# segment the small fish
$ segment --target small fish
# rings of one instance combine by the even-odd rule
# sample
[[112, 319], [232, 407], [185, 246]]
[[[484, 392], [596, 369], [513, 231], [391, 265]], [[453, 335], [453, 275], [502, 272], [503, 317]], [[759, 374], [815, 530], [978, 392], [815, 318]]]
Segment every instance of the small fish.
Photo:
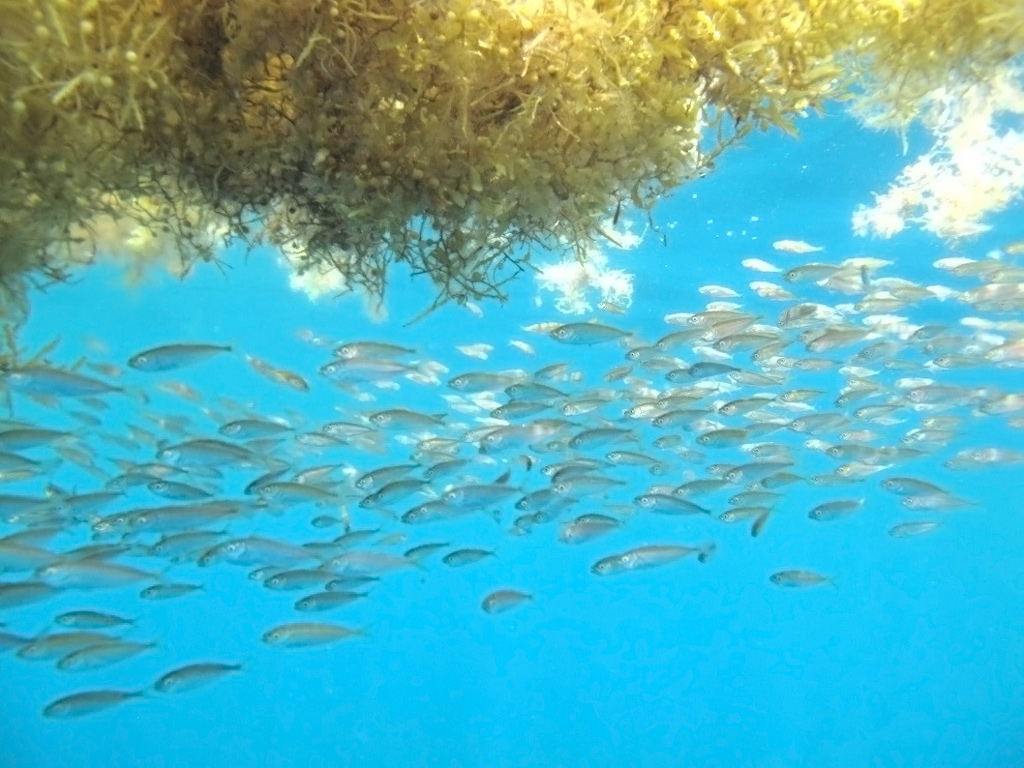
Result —
[[43, 716], [53, 718], [70, 718], [90, 715], [113, 707], [144, 695], [141, 691], [95, 690], [68, 695], [52, 702], [45, 706], [42, 712]]
[[489, 614], [494, 614], [503, 613], [512, 609], [528, 601], [534, 600], [532, 594], [513, 589], [503, 589], [492, 592], [483, 599], [481, 606], [484, 611]]
[[584, 345], [588, 346], [601, 343], [605, 343], [628, 337], [631, 333], [614, 327], [601, 324], [584, 322], [561, 325], [549, 332], [549, 336], [553, 339], [562, 343], [576, 345]]
[[358, 341], [345, 343], [335, 348], [334, 354], [341, 359], [350, 360], [358, 358], [365, 359], [389, 360], [417, 353], [416, 350], [388, 343], [369, 341]]
[[941, 522], [931, 521], [912, 521], [898, 524], [889, 529], [888, 534], [895, 538], [909, 538], [924, 535], [933, 532], [941, 526]]
[[69, 589], [90, 589], [119, 588], [141, 581], [153, 581], [159, 577], [155, 574], [132, 567], [95, 560], [71, 560], [65, 559], [39, 569], [36, 574], [40, 580], [54, 587]]
[[181, 368], [196, 364], [218, 354], [233, 351], [231, 346], [208, 344], [169, 344], [148, 349], [133, 356], [128, 360], [128, 366], [136, 370], [148, 372], [159, 372]]
[[117, 626], [132, 625], [135, 620], [120, 617], [112, 614], [84, 610], [63, 613], [55, 618], [55, 623], [65, 627], [80, 629], [88, 629], [109, 628]]
[[21, 647], [17, 652], [18, 657], [27, 660], [48, 660], [64, 656], [72, 652], [89, 646], [116, 640], [116, 638], [95, 632], [80, 631], [56, 633], [35, 638], [30, 642]]
[[298, 600], [294, 605], [295, 610], [306, 612], [321, 612], [333, 610], [353, 603], [366, 597], [368, 593], [339, 590], [333, 590], [308, 595]]
[[162, 693], [184, 693], [208, 685], [231, 673], [236, 672], [242, 669], [242, 664], [228, 664], [212, 662], [190, 664], [171, 671], [161, 676], [154, 684], [154, 689]]
[[609, 556], [599, 560], [591, 567], [591, 571], [598, 575], [611, 575], [629, 571], [648, 569], [669, 564], [691, 555], [697, 555], [698, 560], [703, 563], [708, 562], [715, 550], [715, 544], [710, 543], [694, 547], [682, 545], [649, 545], [637, 547], [621, 554]]
[[295, 569], [276, 573], [263, 581], [263, 585], [269, 589], [280, 591], [288, 591], [320, 586], [333, 579], [335, 575], [333, 571], [322, 569]]
[[160, 583], [143, 589], [139, 594], [140, 598], [148, 600], [161, 600], [178, 598], [204, 589], [203, 585], [183, 583]]
[[166, 499], [183, 501], [194, 500], [212, 497], [212, 493], [201, 488], [184, 483], [161, 479], [148, 484], [147, 488], [153, 493]]
[[634, 504], [652, 512], [673, 515], [703, 514], [710, 515], [711, 511], [707, 509], [676, 495], [653, 493], [638, 495], [634, 500]]
[[261, 640], [268, 645], [285, 648], [302, 648], [319, 646], [328, 644], [342, 640], [365, 635], [364, 630], [329, 624], [308, 622], [301, 622], [281, 625], [264, 633]]
[[41, 581], [31, 581], [27, 582], [12, 582], [0, 583], [0, 608], [9, 608], [45, 600], [57, 594], [58, 590], [49, 584]]
[[836, 585], [833, 578], [827, 577], [811, 571], [791, 569], [779, 571], [773, 574], [769, 577], [771, 582], [779, 586], [792, 588], [811, 587], [826, 584]]
[[282, 421], [257, 419], [242, 419], [224, 423], [218, 430], [220, 434], [242, 440], [249, 440], [277, 435], [292, 430], [291, 426]]
[[908, 477], [892, 477], [886, 479], [881, 482], [881, 487], [890, 492], [901, 496], [932, 495], [946, 494], [947, 492], [941, 487], [930, 482]]
[[621, 522], [615, 518], [597, 513], [590, 513], [579, 516], [569, 523], [564, 524], [559, 534], [559, 540], [565, 543], [583, 543], [599, 537], [621, 526]]
[[847, 516], [860, 509], [864, 503], [864, 499], [842, 499], [823, 503], [818, 505], [809, 512], [808, 517], [811, 519], [821, 521], [833, 521]]
[[20, 368], [12, 368], [0, 374], [9, 389], [29, 395], [38, 395], [56, 397], [84, 398], [116, 392], [124, 392], [121, 388], [106, 383], [100, 380], [57, 368], [33, 365]]
[[380, 428], [399, 429], [425, 429], [442, 425], [447, 414], [443, 413], [433, 414], [422, 413], [402, 408], [396, 408], [373, 413], [368, 417], [370, 422]]
[[450, 542], [430, 542], [413, 547], [406, 551], [403, 556], [408, 559], [418, 563], [427, 557], [450, 546]]
[[57, 663], [57, 668], [63, 671], [89, 671], [103, 668], [130, 658], [138, 654], [156, 647], [156, 642], [143, 643], [117, 640], [111, 640], [75, 650], [62, 657]]
[[442, 558], [442, 562], [451, 567], [461, 567], [475, 563], [486, 558], [495, 556], [495, 552], [490, 550], [467, 548], [454, 551], [446, 555]]
[[716, 429], [702, 434], [697, 438], [697, 442], [706, 447], [713, 448], [720, 448], [740, 445], [747, 440], [749, 434], [746, 429], [733, 429], [725, 428], [723, 429]]

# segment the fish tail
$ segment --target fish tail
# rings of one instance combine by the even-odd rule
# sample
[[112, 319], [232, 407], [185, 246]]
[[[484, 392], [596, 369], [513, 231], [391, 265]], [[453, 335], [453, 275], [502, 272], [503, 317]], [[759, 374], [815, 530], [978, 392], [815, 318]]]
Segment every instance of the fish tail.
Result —
[[700, 547], [697, 558], [700, 563], [705, 564], [713, 557], [717, 550], [717, 545], [713, 542], [709, 542]]

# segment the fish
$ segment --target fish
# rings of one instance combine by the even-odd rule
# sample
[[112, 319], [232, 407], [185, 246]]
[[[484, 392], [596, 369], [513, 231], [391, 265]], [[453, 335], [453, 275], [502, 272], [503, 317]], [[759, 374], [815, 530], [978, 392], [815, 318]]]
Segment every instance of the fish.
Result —
[[333, 571], [325, 569], [292, 569], [294, 570], [280, 571], [262, 581], [266, 588], [277, 591], [284, 591], [299, 590], [314, 587], [320, 587], [333, 579], [335, 575]]
[[768, 578], [771, 582], [779, 586], [791, 588], [798, 588], [818, 586], [824, 584], [829, 584], [836, 587], [834, 578], [828, 577], [812, 571], [792, 569], [788, 570], [782, 570], [774, 573]]
[[294, 605], [295, 610], [305, 612], [319, 612], [330, 611], [353, 603], [367, 597], [367, 593], [347, 591], [326, 591], [308, 595], [296, 601]]
[[334, 354], [343, 360], [366, 359], [389, 360], [416, 354], [415, 349], [389, 343], [372, 341], [357, 341], [344, 343], [334, 348]]
[[238, 565], [275, 565], [283, 567], [299, 566], [317, 559], [314, 553], [306, 548], [259, 536], [252, 536], [230, 540], [216, 545], [202, 554], [197, 562], [199, 566], [204, 567], [219, 562], [226, 562]]
[[533, 599], [533, 594], [514, 589], [501, 589], [490, 593], [482, 600], [481, 607], [483, 611], [489, 614], [497, 614], [509, 611]]
[[629, 571], [649, 569], [669, 564], [694, 554], [700, 562], [707, 562], [715, 551], [713, 542], [699, 546], [673, 545], [647, 545], [634, 548], [623, 553], [602, 558], [593, 564], [591, 571], [598, 575], [611, 575]]
[[71, 652], [61, 658], [56, 664], [57, 668], [63, 671], [89, 671], [103, 668], [128, 659], [147, 650], [153, 649], [158, 645], [154, 642], [143, 643], [118, 640], [89, 645]]
[[91, 715], [114, 707], [145, 695], [140, 691], [98, 690], [77, 693], [62, 697], [47, 704], [42, 711], [43, 716], [51, 718], [64, 719]]
[[140, 591], [139, 597], [146, 600], [161, 600], [174, 599], [200, 591], [205, 590], [202, 584], [177, 583], [165, 582], [150, 586]]
[[337, 625], [311, 622], [286, 623], [269, 630], [262, 635], [262, 640], [265, 644], [275, 647], [294, 649], [320, 646], [330, 644], [342, 640], [365, 636], [365, 630]]
[[162, 479], [147, 484], [148, 490], [157, 495], [167, 499], [183, 501], [203, 499], [212, 497], [213, 493], [204, 489], [184, 483]]
[[443, 425], [447, 414], [443, 413], [433, 414], [422, 413], [402, 408], [395, 408], [373, 413], [368, 417], [369, 421], [379, 428], [398, 429], [404, 430], [411, 429], [426, 429]]
[[104, 589], [124, 587], [142, 581], [155, 581], [160, 577], [156, 574], [132, 567], [98, 560], [73, 560], [65, 559], [37, 569], [36, 575], [41, 581], [51, 586], [64, 589]]
[[598, 513], [587, 513], [579, 516], [572, 521], [563, 525], [559, 534], [559, 541], [565, 543], [576, 544], [590, 541], [619, 528], [622, 524], [618, 519]]
[[903, 496], [926, 495], [936, 495], [948, 493], [943, 488], [931, 482], [908, 477], [891, 477], [880, 482], [882, 488], [895, 494]]
[[33, 365], [20, 368], [11, 368], [0, 373], [0, 377], [10, 390], [28, 395], [37, 395], [55, 397], [85, 398], [114, 393], [124, 392], [123, 388], [89, 377], [66, 370], [39, 365]]
[[895, 525], [889, 529], [888, 534], [894, 538], [909, 538], [924, 535], [932, 532], [941, 527], [941, 523], [937, 521], [910, 521]]
[[0, 583], [0, 608], [10, 608], [42, 601], [50, 598], [57, 594], [59, 590], [44, 581], [28, 581], [26, 582], [8, 582]]
[[549, 332], [551, 338], [564, 344], [589, 346], [623, 339], [631, 335], [631, 333], [615, 327], [593, 322], [573, 323], [561, 325]]
[[457, 568], [472, 564], [484, 559], [495, 556], [495, 552], [490, 550], [467, 548], [454, 551], [446, 555], [442, 558], [442, 562], [446, 565]]
[[864, 505], [864, 499], [843, 499], [823, 503], [818, 505], [811, 510], [808, 515], [810, 519], [821, 521], [831, 521], [845, 517], [859, 510]]
[[649, 511], [665, 514], [676, 515], [702, 514], [711, 515], [710, 510], [676, 495], [672, 495], [656, 493], [647, 493], [636, 497], [633, 502], [638, 506]]
[[19, 658], [27, 660], [49, 660], [62, 657], [74, 651], [94, 645], [113, 641], [117, 638], [96, 632], [76, 631], [49, 634], [36, 637], [21, 647], [17, 652]]
[[215, 662], [198, 662], [179, 667], [164, 674], [155, 681], [153, 688], [160, 693], [182, 693], [191, 691], [213, 683], [232, 673], [242, 670], [242, 664], [231, 664]]
[[80, 629], [87, 629], [110, 628], [120, 626], [129, 626], [134, 624], [134, 619], [124, 618], [116, 615], [94, 611], [81, 610], [66, 612], [61, 614], [54, 619], [55, 623], [66, 627]]
[[127, 365], [136, 370], [147, 372], [160, 372], [177, 369], [197, 364], [217, 355], [232, 351], [232, 346], [201, 343], [179, 343], [154, 347], [138, 353], [128, 359]]
[[[282, 420], [268, 419], [249, 419], [234, 420], [223, 424], [217, 429], [220, 434], [241, 440], [248, 440], [278, 435], [292, 430], [292, 427]], [[333, 434], [325, 428], [326, 434]]]
[[157, 458], [174, 466], [192, 469], [196, 467], [233, 465], [242, 467], [261, 465], [261, 460], [257, 455], [247, 448], [220, 440], [209, 438], [198, 438], [161, 448], [157, 453]]

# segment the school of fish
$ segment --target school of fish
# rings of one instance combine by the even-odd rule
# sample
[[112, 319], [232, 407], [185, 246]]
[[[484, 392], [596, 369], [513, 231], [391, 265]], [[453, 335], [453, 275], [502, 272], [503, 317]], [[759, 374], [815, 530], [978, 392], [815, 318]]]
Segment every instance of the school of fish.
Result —
[[[12, 415], [0, 424], [0, 483], [20, 489], [0, 496], [0, 648], [21, 661], [49, 660], [59, 674], [80, 675], [162, 650], [154, 639], [132, 634], [152, 601], [172, 601], [184, 611], [213, 573], [228, 573], [254, 589], [293, 595], [295, 620], [256, 631], [254, 640], [282, 650], [325, 646], [366, 636], [367, 628], [335, 619], [353, 604], [372, 601], [380, 583], [412, 571], [427, 579], [433, 569], [484, 569], [537, 535], [593, 550], [591, 578], [640, 578], [649, 569], [713, 568], [724, 526], [746, 525], [754, 546], [771, 546], [773, 517], [804, 517], [808, 526], [839, 525], [848, 517], [874, 514], [865, 504], [865, 487], [880, 487], [903, 517], [878, 532], [899, 539], [929, 535], [977, 503], [949, 485], [955, 473], [1024, 463], [1024, 451], [998, 444], [961, 445], [964, 431], [979, 420], [997, 420], [1009, 431], [1024, 429], [1024, 394], [990, 384], [994, 372], [1024, 364], [1024, 270], [1009, 248], [982, 259], [948, 258], [935, 262], [943, 284], [927, 286], [886, 274], [891, 263], [867, 257], [781, 268], [754, 257], [744, 263], [753, 272], [779, 274], [781, 283], [753, 280], [746, 295], [736, 286], [703, 286], [708, 306], [668, 314], [658, 339], [601, 321], [536, 323], [510, 344], [524, 360], [553, 362], [505, 371], [429, 359], [410, 346], [371, 340], [336, 341], [310, 330], [300, 340], [325, 352], [319, 370], [293, 371], [222, 344], [181, 341], [140, 351], [124, 363], [93, 360], [63, 367], [52, 361], [57, 342], [1, 371]], [[246, 671], [238, 660], [202, 658], [127, 690], [80, 688], [44, 705], [44, 717], [81, 717], [153, 695], [185, 693]], [[294, 392], [297, 407], [270, 416], [241, 399], [195, 389], [177, 377], [215, 358], [235, 355], [255, 374]], [[489, 614], [544, 609], [525, 572], [521, 584], [496, 583], [473, 609]], [[765, 579], [766, 589], [837, 586], [835, 571], [814, 564], [782, 562]], [[315, 419], [301, 410], [302, 392], [333, 387], [341, 396], [336, 420]], [[136, 591], [138, 612], [130, 616], [96, 609], [104, 594]], [[49, 628], [26, 635], [5, 620], [12, 610], [27, 605]], [[453, 537], [463, 520], [496, 520], [490, 542]], [[628, 530], [640, 516], [659, 521], [660, 538], [638, 541]], [[67, 593], [82, 597], [82, 608], [47, 615], [47, 602]], [[468, 359], [487, 362], [494, 346], [481, 343], [457, 348]], [[799, 241], [782, 240], [774, 250], [792, 255], [824, 250]], [[107, 421], [113, 398], [131, 417], [116, 432]], [[816, 503], [793, 502], [789, 493], [810, 486]], [[681, 519], [704, 532], [696, 538], [679, 535]], [[603, 381], [587, 381], [580, 368], [604, 370]]]

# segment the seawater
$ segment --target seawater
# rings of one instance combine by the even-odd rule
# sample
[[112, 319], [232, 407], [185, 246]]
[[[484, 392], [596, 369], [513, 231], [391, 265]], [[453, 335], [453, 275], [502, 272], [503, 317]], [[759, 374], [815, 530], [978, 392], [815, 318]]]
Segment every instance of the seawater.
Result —
[[[753, 766], [1006, 767], [1024, 765], [1024, 475], [1014, 466], [955, 473], [941, 466], [957, 449], [979, 445], [1024, 449], [1020, 432], [965, 410], [959, 436], [948, 447], [889, 472], [931, 480], [978, 505], [972, 509], [911, 515], [871, 477], [850, 487], [792, 486], [759, 538], [744, 526], [636, 513], [609, 536], [575, 548], [557, 542], [558, 523], [536, 526], [526, 536], [507, 533], [516, 512], [506, 505], [499, 525], [486, 514], [416, 530], [349, 506], [354, 525], [409, 534], [392, 552], [430, 540], [493, 548], [497, 556], [467, 568], [447, 569], [435, 556], [422, 568], [384, 576], [368, 598], [324, 620], [365, 628], [368, 636], [302, 652], [268, 647], [259, 638], [272, 626], [300, 619], [290, 606], [300, 593], [272, 593], [246, 577], [247, 568], [175, 566], [167, 577], [203, 581], [205, 591], [173, 601], [144, 603], [133, 589], [77, 592], [0, 613], [7, 630], [31, 636], [53, 630], [52, 618], [66, 609], [91, 608], [138, 617], [127, 637], [158, 642], [156, 650], [98, 672], [72, 674], [7, 653], [0, 657], [0, 764], [14, 768], [88, 766]], [[922, 282], [950, 282], [931, 263], [954, 253], [982, 259], [988, 250], [1024, 236], [1017, 209], [994, 217], [994, 229], [955, 247], [913, 230], [886, 241], [854, 238], [849, 215], [908, 163], [895, 136], [866, 132], [836, 109], [799, 123], [803, 139], [755, 134], [724, 155], [710, 176], [678, 190], [651, 213], [656, 230], [630, 212], [643, 245], [629, 252], [608, 248], [612, 266], [635, 273], [635, 294], [626, 314], [559, 315], [527, 270], [509, 288], [508, 302], [482, 305], [482, 318], [452, 304], [406, 326], [432, 299], [429, 285], [397, 268], [389, 281], [386, 320], [370, 320], [357, 298], [311, 300], [291, 290], [273, 252], [229, 250], [223, 268], [199, 264], [183, 282], [153, 272], [129, 288], [118, 269], [101, 261], [66, 284], [35, 293], [20, 343], [29, 351], [60, 335], [52, 360], [69, 365], [80, 357], [122, 365], [134, 353], [157, 344], [191, 340], [231, 344], [235, 353], [166, 376], [127, 371], [120, 382], [149, 393], [151, 402], [111, 397], [101, 417], [109, 432], [144, 423], [139, 411], [189, 413], [197, 436], [216, 434], [217, 423], [192, 404], [155, 390], [160, 380], [185, 381], [217, 412], [219, 395], [254, 404], [257, 415], [308, 418], [308, 427], [390, 407], [446, 412], [444, 381], [458, 373], [567, 363], [595, 388], [609, 369], [626, 363], [622, 346], [571, 347], [521, 329], [534, 322], [598, 319], [630, 331], [649, 343], [668, 332], [666, 313], [700, 311], [709, 301], [696, 290], [709, 283], [735, 288], [743, 305], [773, 323], [786, 304], [759, 300], [746, 284], [766, 278], [739, 265], [752, 256], [788, 266], [871, 254], [895, 262], [880, 273]], [[372, 339], [405, 345], [449, 368], [434, 388], [403, 381], [398, 391], [363, 386], [376, 400], [362, 403], [316, 374], [331, 355], [296, 338], [302, 328], [341, 341]], [[596, 559], [644, 543], [695, 543], [709, 539], [718, 544], [716, 557], [602, 579], [589, 571]], [[72, 691], [102, 688], [147, 689], [144, 697], [90, 717], [57, 721], [40, 715], [45, 704]], [[15, 417], [86, 436], [104, 473], [117, 474], [110, 457], [149, 461], [152, 449], [133, 453], [104, 441], [63, 414], [15, 397]], [[190, 695], [160, 695], [149, 687], [160, 674], [191, 661], [241, 662], [244, 669]], [[309, 508], [232, 524], [234, 535], [264, 534], [299, 543], [338, 534], [310, 528], [311, 517], [334, 510]], [[365, 469], [406, 460], [411, 449], [392, 441], [384, 456], [330, 449], [299, 464], [343, 462]], [[942, 380], [1020, 390], [1020, 370], [988, 368], [944, 373]], [[865, 498], [863, 510], [846, 520], [818, 525], [805, 516], [817, 503], [852, 495]], [[312, 388], [305, 393], [272, 384], [245, 364], [244, 353], [306, 376]], [[767, 576], [789, 566], [834, 576], [836, 587], [780, 590]], [[502, 586], [529, 590], [534, 600], [506, 614], [488, 615], [479, 608], [485, 594]], [[638, 467], [613, 472], [628, 485], [609, 494], [606, 503], [625, 503], [662, 479]], [[934, 301], [912, 311], [916, 322], [958, 323], [971, 309]], [[938, 532], [904, 541], [886, 535], [895, 522], [922, 517], [944, 522]], [[78, 493], [96, 488], [102, 480], [69, 467], [51, 480]], [[770, 244], [787, 237], [826, 248], [803, 257], [775, 253]], [[673, 479], [703, 475], [703, 465], [673, 459]], [[488, 361], [467, 358], [456, 345], [493, 344]], [[849, 300], [811, 287], [790, 287], [826, 304]], [[800, 448], [795, 454], [821, 472], [837, 464]], [[224, 480], [233, 497], [254, 472], [236, 472]], [[739, 460], [736, 450], [702, 450], [708, 462]], [[539, 474], [517, 468], [515, 477], [532, 489], [542, 485]], [[587, 498], [562, 521], [606, 504]], [[508, 345], [513, 338], [533, 344], [535, 359]], [[910, 156], [925, 147], [925, 136], [910, 134]], [[59, 541], [70, 547], [88, 541], [82, 530]], [[42, 483], [30, 480], [9, 491], [40, 492]], [[636, 371], [662, 388], [664, 373]], [[449, 420], [473, 425], [473, 417], [450, 412]], [[645, 451], [654, 432], [642, 428]]]

